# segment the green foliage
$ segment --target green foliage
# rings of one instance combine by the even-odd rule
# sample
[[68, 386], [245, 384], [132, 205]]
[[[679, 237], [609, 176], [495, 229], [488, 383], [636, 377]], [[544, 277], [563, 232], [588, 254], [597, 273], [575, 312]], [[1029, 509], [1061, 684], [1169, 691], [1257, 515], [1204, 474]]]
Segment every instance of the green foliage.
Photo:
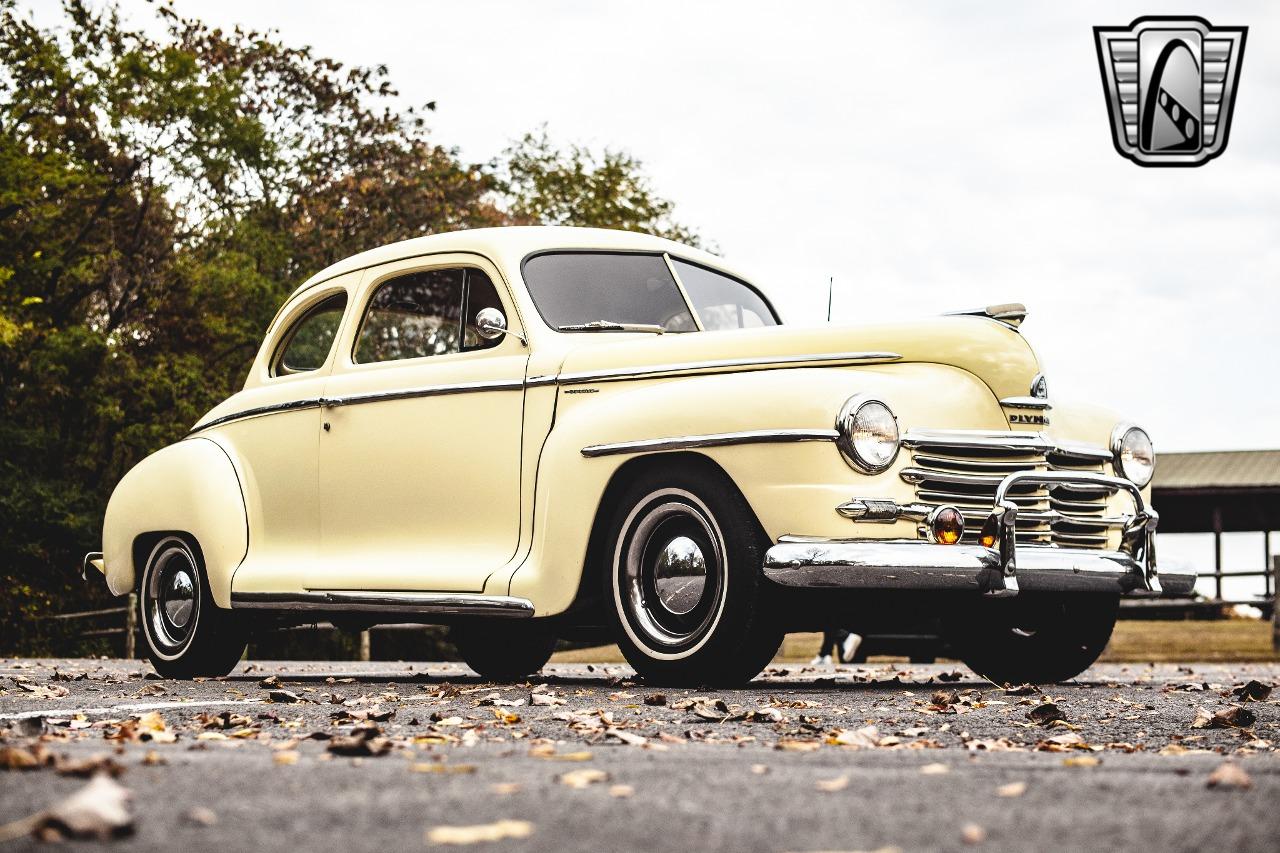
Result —
[[642, 162], [627, 152], [609, 149], [598, 155], [588, 149], [575, 145], [560, 148], [550, 139], [544, 126], [536, 132], [527, 134], [504, 152], [505, 163], [499, 167], [503, 190], [511, 197], [510, 214], [518, 222], [563, 225], [588, 225], [649, 233], [692, 245], [699, 245], [698, 234], [672, 220], [673, 203], [656, 195], [644, 173]]
[[391, 110], [388, 69], [350, 67], [249, 29], [214, 29], [157, 4], [161, 36], [123, 24], [115, 7], [64, 0], [61, 26], [41, 30], [9, 0], [0, 0], [0, 585], [0, 654], [66, 651], [68, 638], [40, 615], [106, 603], [100, 579], [84, 585], [74, 576], [83, 552], [97, 549], [105, 502], [120, 476], [147, 454], [179, 438], [202, 413], [237, 389], [278, 305], [301, 280], [336, 260], [372, 246], [433, 232], [516, 222], [547, 222], [629, 228], [689, 239], [690, 233], [671, 222], [671, 203], [655, 196], [632, 157], [553, 147], [543, 131], [512, 148], [507, 165], [474, 166], [429, 139], [423, 109]]

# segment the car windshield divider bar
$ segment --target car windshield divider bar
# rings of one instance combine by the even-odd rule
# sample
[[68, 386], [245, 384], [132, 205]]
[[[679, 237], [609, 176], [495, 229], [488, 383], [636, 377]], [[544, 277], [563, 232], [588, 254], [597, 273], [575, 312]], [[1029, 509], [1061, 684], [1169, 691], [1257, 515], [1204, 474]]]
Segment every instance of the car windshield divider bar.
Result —
[[835, 441], [838, 436], [837, 430], [813, 429], [775, 429], [648, 439], [588, 446], [580, 450], [583, 456], [589, 458], [621, 454], [657, 452], [696, 448], [747, 444], [813, 441]]

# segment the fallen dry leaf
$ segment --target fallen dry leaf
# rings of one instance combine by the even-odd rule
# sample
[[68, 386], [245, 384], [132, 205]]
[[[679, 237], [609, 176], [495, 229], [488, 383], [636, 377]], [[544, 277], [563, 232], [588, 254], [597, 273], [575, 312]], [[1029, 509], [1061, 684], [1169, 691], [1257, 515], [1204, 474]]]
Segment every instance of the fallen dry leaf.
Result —
[[186, 820], [193, 824], [206, 827], [215, 825], [218, 820], [216, 813], [207, 807], [199, 806], [195, 806], [188, 810], [185, 816]]
[[942, 763], [932, 763], [921, 766], [920, 771], [921, 775], [944, 775], [949, 773], [950, 769], [949, 765]]
[[55, 699], [67, 696], [69, 692], [67, 688], [57, 684], [51, 685], [41, 685], [15, 679], [17, 686], [30, 694], [29, 698], [46, 699]]
[[972, 845], [976, 845], [981, 843], [986, 840], [987, 835], [985, 829], [978, 825], [973, 823], [968, 823], [962, 828], [961, 837], [964, 843]]
[[438, 826], [426, 831], [426, 841], [431, 844], [452, 845], [467, 845], [485, 842], [492, 842], [510, 838], [516, 839], [527, 838], [534, 833], [534, 824], [523, 820], [500, 820], [494, 823], [468, 826]]
[[1191, 725], [1192, 729], [1213, 728], [1247, 728], [1255, 724], [1257, 718], [1254, 712], [1246, 708], [1238, 706], [1233, 706], [1229, 708], [1219, 710], [1211, 715], [1203, 708], [1198, 709], [1196, 716]]
[[284, 750], [273, 753], [273, 762], [278, 765], [289, 766], [297, 764], [300, 756], [299, 752], [295, 750]]
[[291, 691], [282, 689], [273, 689], [268, 691], [268, 698], [273, 703], [300, 703], [306, 701], [301, 697]]
[[506, 783], [494, 783], [489, 786], [490, 791], [499, 795], [510, 795], [516, 793], [522, 789], [521, 783], [504, 782]]
[[34, 770], [50, 762], [52, 758], [41, 744], [35, 744], [30, 749], [26, 748], [13, 746], [0, 747], [0, 769], [9, 770]]
[[105, 773], [115, 778], [124, 773], [125, 767], [108, 754], [99, 754], [80, 759], [72, 759], [65, 757], [55, 759], [53, 764], [55, 772], [61, 775], [88, 778], [98, 773]]
[[819, 791], [831, 793], [841, 791], [848, 787], [850, 779], [848, 775], [846, 774], [834, 778], [815, 781], [815, 789]]
[[639, 746], [643, 746], [647, 744], [647, 738], [618, 728], [610, 728], [605, 731], [606, 736], [610, 736], [630, 745]]
[[820, 748], [821, 744], [819, 741], [809, 740], [783, 739], [777, 742], [775, 748], [783, 751], [804, 752], [814, 751]]
[[1018, 781], [999, 786], [996, 790], [997, 796], [1004, 798], [1014, 798], [1022, 796], [1025, 793], [1027, 786], [1025, 782]]
[[1242, 701], [1265, 701], [1271, 694], [1273, 686], [1255, 680], [1251, 680], [1245, 684], [1233, 689], [1233, 694]]
[[392, 741], [388, 738], [381, 736], [381, 730], [374, 725], [354, 729], [350, 735], [335, 737], [331, 739], [327, 746], [328, 752], [339, 755], [350, 756], [377, 756], [384, 755], [392, 749], [393, 745]]
[[879, 745], [880, 738], [877, 726], [869, 725], [855, 730], [841, 730], [832, 735], [827, 741], [833, 745], [837, 745], [856, 748], [871, 748]]
[[556, 751], [554, 745], [548, 744], [541, 744], [529, 749], [529, 755], [533, 757], [559, 761], [576, 762], [590, 761], [594, 755], [589, 751], [577, 751], [562, 753]]
[[470, 764], [451, 764], [438, 761], [434, 762], [417, 762], [409, 766], [412, 772], [450, 774], [469, 774], [477, 772], [477, 766]]
[[129, 806], [130, 792], [105, 774], [97, 774], [83, 787], [61, 802], [46, 810], [0, 827], [0, 842], [15, 839], [29, 834], [44, 842], [60, 841], [68, 838], [105, 840], [130, 834], [134, 829], [134, 821]]
[[585, 768], [580, 770], [566, 772], [557, 777], [560, 783], [575, 789], [584, 789], [593, 784], [609, 780], [609, 773], [595, 768]]
[[1237, 764], [1229, 761], [1218, 766], [1210, 775], [1207, 780], [1207, 787], [1246, 789], [1252, 787], [1252, 781], [1248, 774]]
[[1033, 722], [1040, 725], [1046, 725], [1058, 721], [1065, 721], [1066, 717], [1058, 706], [1054, 703], [1050, 702], [1046, 702], [1034, 708], [1027, 713], [1027, 717]]
[[608, 793], [613, 797], [618, 798], [628, 798], [634, 795], [635, 791], [634, 787], [630, 785], [620, 784], [610, 786]]
[[1101, 764], [1101, 760], [1093, 756], [1083, 755], [1067, 757], [1063, 761], [1063, 765], [1067, 767], [1092, 767]]

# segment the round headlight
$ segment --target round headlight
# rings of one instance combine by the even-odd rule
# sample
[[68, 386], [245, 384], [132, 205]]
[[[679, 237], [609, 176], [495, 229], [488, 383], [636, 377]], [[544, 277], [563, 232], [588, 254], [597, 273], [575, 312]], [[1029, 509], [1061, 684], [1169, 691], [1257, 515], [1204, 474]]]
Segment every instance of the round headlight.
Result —
[[1121, 424], [1113, 431], [1111, 445], [1115, 467], [1118, 474], [1128, 479], [1139, 487], [1144, 487], [1151, 481], [1155, 466], [1155, 455], [1151, 439], [1141, 428], [1128, 424]]
[[882, 401], [863, 395], [857, 395], [845, 402], [839, 413], [836, 424], [838, 435], [837, 444], [845, 460], [853, 467], [866, 473], [878, 473], [888, 468], [897, 456], [899, 445], [899, 436], [896, 418], [890, 408]]

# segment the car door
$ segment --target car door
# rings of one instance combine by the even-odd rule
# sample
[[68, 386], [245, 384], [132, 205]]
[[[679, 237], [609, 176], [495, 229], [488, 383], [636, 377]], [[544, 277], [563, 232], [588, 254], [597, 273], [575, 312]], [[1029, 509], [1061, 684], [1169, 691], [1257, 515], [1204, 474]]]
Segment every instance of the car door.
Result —
[[299, 295], [282, 310], [280, 319], [270, 330], [248, 386], [233, 399], [235, 406], [227, 422], [213, 430], [216, 440], [230, 444], [243, 481], [249, 512], [249, 552], [232, 579], [235, 592], [292, 592], [304, 588], [299, 569], [316, 559], [320, 551], [320, 511], [318, 497], [318, 459], [321, 412], [319, 406], [350, 297], [348, 288], [359, 283], [359, 274], [342, 276]]
[[484, 307], [498, 307], [516, 332], [521, 327], [497, 270], [474, 255], [446, 255], [395, 263], [369, 270], [361, 284], [360, 321], [351, 325], [326, 387], [320, 442], [320, 498], [323, 556], [308, 582], [311, 589], [483, 591], [487, 577], [513, 559], [519, 540], [521, 434], [527, 349], [515, 334], [486, 340], [475, 330], [475, 314]]

